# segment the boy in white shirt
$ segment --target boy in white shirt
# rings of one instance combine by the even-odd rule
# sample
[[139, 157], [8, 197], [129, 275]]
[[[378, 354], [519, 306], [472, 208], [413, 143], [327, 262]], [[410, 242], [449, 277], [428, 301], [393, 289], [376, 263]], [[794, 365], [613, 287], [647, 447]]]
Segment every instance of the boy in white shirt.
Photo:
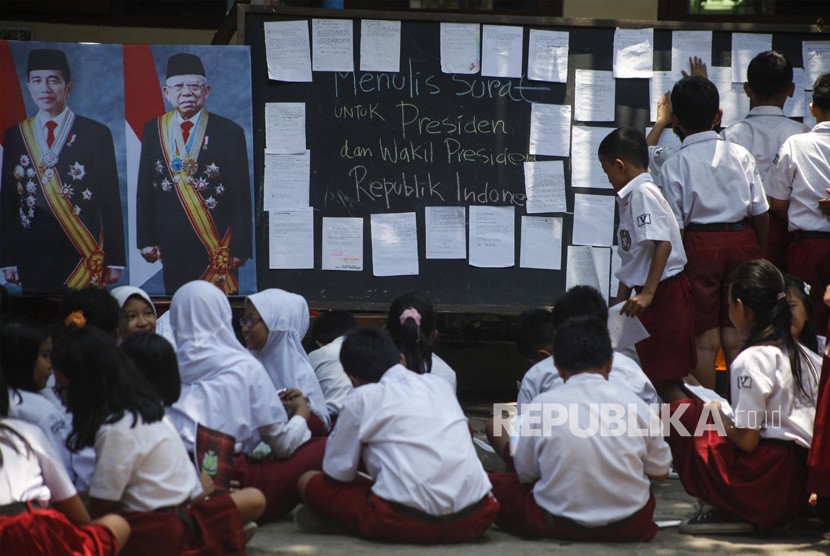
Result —
[[769, 174], [767, 191], [772, 209], [778, 216], [788, 218], [790, 231], [795, 233], [795, 237], [789, 249], [787, 261], [789, 272], [801, 278], [810, 285], [817, 329], [822, 332], [827, 328], [828, 310], [822, 301], [822, 295], [830, 281], [830, 74], [824, 74], [817, 79], [813, 87], [813, 99], [809, 107], [818, 122], [810, 133], [795, 135], [786, 140], [779, 150]]
[[[381, 329], [365, 328], [349, 334], [341, 347], [341, 361], [355, 388], [346, 400], [335, 428], [329, 437], [323, 464], [323, 473], [311, 470], [299, 478], [298, 489], [306, 505], [295, 514], [295, 522], [303, 529], [313, 529], [311, 523], [321, 515], [346, 527], [348, 531], [365, 539], [422, 544], [464, 542], [478, 538], [493, 523], [499, 506], [490, 494], [490, 484], [474, 449], [466, 420], [453, 392], [445, 380], [430, 373], [418, 374], [400, 364], [402, 357], [388, 333]], [[372, 480], [368, 481], [357, 476], [361, 461]]]
[[603, 139], [598, 150], [598, 156], [602, 167], [618, 196], [619, 218], [618, 234], [621, 263], [616, 275], [620, 280], [616, 303], [626, 301], [620, 312], [630, 317], [638, 317], [651, 336], [635, 345], [642, 368], [665, 402], [686, 397], [680, 388], [680, 380], [695, 370], [696, 361], [691, 284], [683, 271], [687, 261], [678, 225], [666, 200], [654, 184], [648, 171], [649, 159], [645, 136], [634, 128], [619, 128]]
[[[783, 108], [787, 98], [793, 97], [795, 88], [792, 65], [787, 55], [774, 51], [765, 51], [755, 56], [748, 66], [744, 91], [750, 99], [751, 110], [744, 120], [737, 122], [722, 130], [720, 134], [724, 140], [743, 146], [755, 157], [762, 180], [765, 184], [776, 153], [783, 143], [791, 136], [809, 131], [809, 127], [800, 122], [789, 119], [784, 113]], [[771, 210], [766, 252], [763, 257], [772, 262], [783, 272], [787, 271], [786, 258], [789, 241], [786, 219], [780, 218]]]
[[683, 77], [674, 85], [671, 96], [673, 128], [684, 138], [680, 150], [664, 163], [655, 182], [667, 200], [682, 231], [687, 260], [686, 271], [692, 286], [697, 354], [697, 365], [695, 376], [702, 385], [711, 389], [715, 384], [715, 362], [719, 348], [723, 346], [727, 364], [731, 364], [741, 347], [741, 340], [728, 318], [727, 295], [730, 274], [743, 262], [761, 257], [765, 251], [768, 225], [768, 205], [762, 181], [752, 154], [741, 146], [724, 141], [713, 129], [720, 121], [722, 115], [717, 88], [711, 81], [699, 76]]
[[[651, 540], [658, 530], [652, 519], [656, 502], [649, 489], [649, 480], [663, 480], [667, 475], [671, 460], [670, 451], [661, 434], [659, 420], [645, 403], [628, 390], [607, 381], [614, 355], [605, 323], [595, 318], [579, 317], [565, 322], [557, 329], [553, 348], [557, 369], [565, 382], [564, 386], [539, 395], [527, 409], [525, 417], [537, 414], [535, 419], [524, 419], [514, 458], [516, 473], [490, 474], [494, 494], [502, 505], [496, 522], [503, 528], [533, 537], [544, 537], [573, 541], [610, 542], [636, 542]], [[599, 422], [596, 405], [612, 408], [625, 424], [637, 423], [639, 431], [651, 431], [645, 434], [612, 431], [607, 421]]]

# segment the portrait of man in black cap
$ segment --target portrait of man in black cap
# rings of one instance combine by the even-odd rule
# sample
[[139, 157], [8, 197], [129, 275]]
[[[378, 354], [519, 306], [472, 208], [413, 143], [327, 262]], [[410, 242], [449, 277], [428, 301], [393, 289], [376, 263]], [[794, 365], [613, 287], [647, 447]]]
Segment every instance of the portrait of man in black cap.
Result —
[[3, 227], [0, 243], [0, 264], [6, 281], [20, 285], [25, 294], [60, 294], [68, 288], [81, 288], [91, 285], [101, 286], [118, 281], [126, 264], [121, 200], [113, 139], [109, 127], [75, 113], [67, 105], [73, 90], [70, 67], [65, 53], [59, 49], [33, 49], [28, 56], [25, 85], [38, 109], [36, 114], [5, 131], [0, 199]]
[[162, 91], [172, 110], [149, 122], [144, 126], [137, 189], [136, 212], [137, 247], [147, 262], [161, 261], [165, 292], [171, 294], [188, 281], [198, 279], [211, 281], [227, 293], [239, 291], [237, 269], [251, 257], [252, 207], [246, 139], [242, 127], [227, 118], [208, 112], [205, 106], [212, 90], [201, 59], [194, 54], [178, 53], [169, 57]]

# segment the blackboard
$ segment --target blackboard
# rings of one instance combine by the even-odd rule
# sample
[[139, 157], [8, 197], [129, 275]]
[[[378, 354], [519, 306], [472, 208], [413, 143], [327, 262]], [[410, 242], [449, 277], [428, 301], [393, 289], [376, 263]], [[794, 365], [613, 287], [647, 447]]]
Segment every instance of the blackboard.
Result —
[[[303, 294], [314, 307], [382, 310], [395, 296], [410, 290], [427, 291], [439, 308], [513, 313], [531, 306], [551, 306], [565, 287], [565, 262], [572, 229], [572, 213], [534, 215], [563, 217], [562, 271], [519, 268], [521, 217], [526, 213], [523, 160], [564, 160], [568, 211], [573, 211], [573, 193], [613, 194], [612, 190], [570, 188], [570, 166], [567, 158], [528, 155], [531, 102], [574, 105], [574, 72], [578, 69], [611, 70], [615, 28], [654, 28], [654, 70], [671, 69], [671, 30], [713, 29], [712, 64], [730, 66], [732, 32], [773, 32], [773, 48], [788, 53], [796, 67], [801, 66], [801, 40], [822, 40], [806, 26], [763, 28], [757, 26], [605, 21], [475, 15], [375, 12], [281, 7], [274, 9], [240, 7], [241, 41], [251, 46], [254, 132], [254, 169], [256, 192], [257, 288], [277, 287]], [[314, 270], [269, 270], [268, 213], [263, 210], [262, 194], [265, 139], [265, 104], [271, 102], [305, 102], [307, 145], [311, 152], [310, 204], [314, 209]], [[440, 21], [523, 26], [525, 63], [529, 28], [571, 32], [567, 84], [444, 73], [440, 66]], [[479, 204], [515, 206], [515, 265], [508, 268], [481, 268], [470, 266], [467, 260], [435, 260], [424, 257], [425, 206], [469, 206]], [[348, 19], [354, 21], [355, 73], [314, 72], [311, 84], [268, 80], [264, 30], [264, 22], [307, 20], [310, 28], [312, 18]], [[414, 211], [418, 222], [419, 275], [379, 277], [372, 274], [370, 214]], [[364, 217], [364, 268], [361, 272], [321, 271], [320, 253], [323, 217]], [[399, 74], [359, 71], [360, 19], [401, 20], [401, 65]], [[608, 127], [649, 125], [649, 79], [616, 79], [615, 121], [578, 125]], [[429, 126], [442, 131], [430, 135]]]

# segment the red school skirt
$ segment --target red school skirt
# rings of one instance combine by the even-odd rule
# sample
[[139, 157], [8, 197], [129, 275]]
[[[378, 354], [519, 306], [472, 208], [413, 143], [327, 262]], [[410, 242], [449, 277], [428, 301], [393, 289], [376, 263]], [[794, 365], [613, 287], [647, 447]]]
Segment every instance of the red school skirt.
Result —
[[116, 555], [118, 548], [117, 539], [110, 529], [101, 524], [75, 525], [69, 521], [63, 513], [53, 509], [33, 509], [13, 516], [0, 516], [0, 548], [3, 554], [19, 556], [23, 555], [78, 556], [94, 556]]
[[200, 555], [245, 555], [245, 537], [239, 511], [229, 494], [225, 493], [197, 500], [186, 506], [149, 512], [124, 512], [120, 514], [128, 521], [131, 528], [130, 538], [119, 556], [146, 556], [151, 554], [155, 556]]
[[493, 523], [499, 510], [499, 503], [489, 493], [481, 501], [450, 516], [431, 516], [420, 511], [387, 501], [373, 494], [371, 490], [372, 482], [360, 479], [346, 483], [340, 482], [321, 474], [313, 477], [307, 484], [305, 495], [306, 504], [314, 510], [346, 526], [351, 532], [364, 539], [393, 543], [430, 544], [462, 543], [472, 541], [480, 537]]
[[298, 448], [289, 459], [266, 459], [258, 461], [249, 460], [245, 454], [238, 454], [234, 457], [231, 478], [239, 482], [241, 487], [254, 487], [262, 491], [267, 501], [266, 510], [257, 521], [263, 523], [275, 520], [288, 514], [300, 501], [296, 486], [300, 476], [307, 471], [321, 470], [328, 436], [314, 437]]
[[[752, 453], [746, 453], [724, 436], [719, 436], [716, 430], [703, 431], [701, 436], [682, 436], [672, 426], [667, 441], [671, 449], [674, 466], [687, 493], [731, 513], [763, 530], [786, 524], [797, 516], [807, 500], [806, 487], [807, 472], [806, 451], [793, 442], [763, 439]], [[700, 400], [683, 399], [672, 402], [670, 408], [673, 414], [680, 406], [688, 406], [679, 420], [691, 435], [696, 429], [704, 405]]]
[[552, 515], [538, 505], [533, 494], [534, 483], [521, 483], [515, 473], [490, 473], [489, 477], [493, 488], [493, 493], [502, 506], [495, 523], [508, 530], [533, 538], [548, 538], [560, 540], [590, 542], [642, 542], [651, 540], [657, 533], [658, 528], [652, 520], [656, 503], [653, 495], [649, 494], [649, 499], [642, 508], [627, 518], [602, 526], [586, 527], [564, 517]]
[[[823, 357], [823, 362], [818, 390], [812, 443], [808, 459], [809, 470], [808, 491], [823, 497], [830, 497], [830, 357], [825, 353]], [[830, 324], [828, 324], [827, 333], [830, 338]]]

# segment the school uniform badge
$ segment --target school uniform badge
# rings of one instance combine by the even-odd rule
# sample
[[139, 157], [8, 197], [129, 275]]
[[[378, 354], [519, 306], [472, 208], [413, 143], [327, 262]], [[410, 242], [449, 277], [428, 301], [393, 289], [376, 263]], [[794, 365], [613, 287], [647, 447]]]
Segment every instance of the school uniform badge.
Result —
[[622, 229], [624, 230], [620, 230], [620, 243], [623, 249], [627, 252], [631, 247], [631, 238], [630, 234], [628, 230]]

